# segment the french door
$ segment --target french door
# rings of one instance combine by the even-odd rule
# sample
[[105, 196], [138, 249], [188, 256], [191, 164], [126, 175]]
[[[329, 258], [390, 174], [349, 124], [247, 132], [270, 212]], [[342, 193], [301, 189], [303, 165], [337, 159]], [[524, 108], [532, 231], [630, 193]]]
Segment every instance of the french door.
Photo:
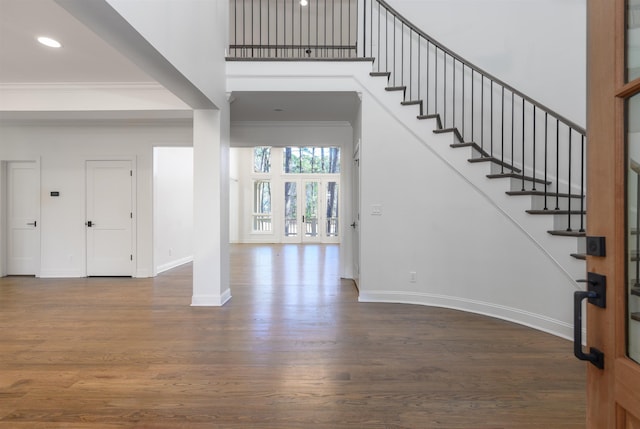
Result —
[[587, 269], [591, 282], [586, 286], [593, 291], [587, 308], [587, 340], [586, 357], [595, 364], [587, 364], [587, 429], [640, 429], [640, 0], [588, 0], [588, 161], [587, 211], [589, 220], [587, 230]]
[[339, 181], [332, 179], [305, 178], [301, 179], [284, 180], [284, 222], [283, 241], [294, 243], [323, 243], [338, 242], [340, 230], [339, 217]]

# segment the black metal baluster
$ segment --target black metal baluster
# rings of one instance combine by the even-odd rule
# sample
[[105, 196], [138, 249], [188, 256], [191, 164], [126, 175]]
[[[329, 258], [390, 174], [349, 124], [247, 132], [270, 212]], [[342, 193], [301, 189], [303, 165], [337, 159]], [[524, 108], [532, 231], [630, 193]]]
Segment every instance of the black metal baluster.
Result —
[[426, 114], [429, 114], [430, 110], [429, 108], [430, 102], [429, 92], [430, 84], [430, 69], [429, 71], [430, 65], [430, 43], [427, 39], [426, 56], [426, 110]]
[[581, 137], [581, 175], [580, 198], [581, 203], [580, 206], [580, 227], [579, 232], [585, 232], [584, 225], [584, 182], [585, 160], [585, 137], [583, 134]]
[[466, 142], [465, 135], [465, 106], [466, 108], [465, 99], [465, 63], [461, 63], [462, 65], [462, 119], [462, 132], [463, 140], [465, 140]]
[[559, 192], [560, 188], [559, 184], [560, 180], [559, 163], [559, 119], [556, 119], [556, 199], [555, 210], [559, 210]]
[[259, 43], [260, 47], [259, 52], [259, 56], [262, 57], [263, 50], [262, 39], [262, 0], [259, 0]]
[[493, 80], [490, 80], [490, 155], [492, 158], [494, 154], [493, 152], [494, 142], [493, 133], [494, 135], [493, 118], [494, 111], [493, 102], [493, 84], [494, 84]]
[[377, 46], [378, 48], [378, 54], [376, 59], [378, 72], [380, 72], [380, 57], [381, 59], [380, 50], [380, 21], [381, 17], [380, 8], [380, 3], [378, 3], [378, 26], [377, 30], [378, 38]]
[[[344, 15], [344, 5], [343, 1], [345, 0], [340, 0], [340, 46], [344, 47], [344, 37], [343, 30], [344, 24], [343, 26], [342, 18]], [[340, 50], [340, 57], [342, 57], [344, 53], [344, 49]], [[380, 30], [378, 27], [378, 39], [380, 36]]]
[[568, 126], [568, 138], [569, 136], [568, 145], [568, 150], [569, 154], [568, 161], [569, 162], [568, 167], [568, 194], [569, 196], [568, 201], [568, 223], [567, 230], [568, 232], [572, 231], [571, 224], [571, 197], [570, 199], [571, 191], [571, 179], [572, 155], [572, 129]]
[[452, 57], [452, 72], [453, 76], [452, 89], [452, 124], [453, 128], [456, 128], [456, 102], [455, 104], [456, 96], [456, 61], [455, 57]]
[[246, 46], [246, 31], [245, 27], [246, 21], [246, 1], [243, 0], [242, 4], [243, 10], [243, 14], [242, 12], [243, 18], [242, 38], [243, 44], [242, 42], [243, 48], [243, 57], [246, 53], [246, 48], [243, 47]]
[[501, 173], [504, 174], [504, 128], [505, 124], [504, 117], [504, 90], [505, 90], [504, 86], [501, 86]]
[[545, 128], [544, 151], [544, 183], [544, 210], [548, 210], [547, 199], [547, 194], [548, 172], [548, 112], [545, 112]]
[[439, 115], [438, 106], [438, 46], [434, 44], [435, 52], [435, 82], [434, 86], [435, 98], [435, 109], [434, 113]]
[[409, 45], [409, 100], [413, 100], [412, 95], [413, 95], [412, 76], [412, 37], [412, 31], [413, 30], [409, 29], [409, 36], [410, 40]]
[[522, 191], [525, 191], [525, 100], [526, 99], [522, 98], [522, 152], [521, 156], [522, 160]]
[[385, 8], [385, 68], [385, 72], [390, 70], [389, 63], [389, 58], [388, 35], [388, 9]]
[[[405, 22], [401, 21], [401, 30], [400, 34], [401, 42], [401, 47], [400, 58], [401, 62], [400, 66], [401, 70], [401, 86], [404, 86], [404, 23]], [[406, 91], [405, 89], [403, 99], [406, 100]]]
[[480, 110], [481, 116], [480, 121], [481, 119], [481, 149], [485, 150], [484, 149], [484, 76], [485, 75], [481, 74], [481, 106]]
[[[237, 0], [234, 0], [234, 40], [233, 45], [237, 45], [238, 41], [238, 36], [237, 38], [238, 30], [237, 9]], [[234, 56], [238, 57], [237, 56], [237, 48], [234, 48]]]
[[[417, 87], [418, 99], [421, 100], [421, 47], [421, 41], [422, 37], [418, 34], [418, 58], [417, 83]], [[422, 110], [420, 113], [423, 114]]]
[[472, 67], [471, 69], [471, 123], [471, 141], [474, 142], [475, 140], [475, 130], [474, 125], [475, 119], [474, 121], [475, 113], [475, 105], [474, 100], [475, 96], [474, 85], [475, 76], [474, 78], [475, 71]]
[[395, 25], [396, 18], [394, 14], [393, 27], [393, 85], [395, 88], [396, 84], [396, 23]]
[[[366, 0], [363, 0], [363, 53], [363, 57], [366, 57], [366, 25]], [[326, 0], [325, 1], [325, 22], [324, 24], [325, 28], [325, 32], [324, 37], [325, 45], [326, 47]]]
[[511, 172], [514, 173], [513, 167], [515, 167], [515, 150], [514, 152], [515, 142], [514, 134], [515, 126], [515, 93], [511, 90], [512, 95], [511, 100], [511, 154], [511, 163], [512, 167]]
[[286, 0], [284, 0], [283, 3], [283, 42], [282, 47], [283, 45], [282, 52], [282, 56], [284, 57], [288, 57], [288, 52], [286, 48], [287, 43], [286, 34], [286, 27], [287, 29], [286, 20]]
[[254, 31], [255, 27], [254, 22], [254, 0], [252, 0], [251, 3], [251, 30], [251, 56], [253, 59], [254, 55]]
[[533, 105], [533, 160], [533, 180], [532, 191], [536, 191], [536, 181], [535, 183], [536, 175], [536, 105]]
[[447, 115], [447, 54], [443, 49], [443, 106], [444, 104], [443, 111], [443, 124], [444, 128], [447, 128], [447, 119], [446, 121]]

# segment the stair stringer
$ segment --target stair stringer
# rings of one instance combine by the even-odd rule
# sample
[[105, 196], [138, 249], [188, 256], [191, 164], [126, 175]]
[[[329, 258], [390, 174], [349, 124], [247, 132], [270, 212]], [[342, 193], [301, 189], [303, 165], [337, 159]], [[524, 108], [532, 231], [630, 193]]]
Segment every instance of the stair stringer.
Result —
[[[374, 83], [359, 79], [377, 108], [386, 112], [391, 120], [418, 144], [422, 147], [424, 155], [438, 161], [449, 170], [449, 176], [455, 176], [473, 190], [477, 198], [483, 200], [485, 208], [489, 207], [505, 226], [529, 244], [528, 254], [537, 253], [530, 263], [539, 267], [534, 270], [528, 270], [523, 266], [521, 276], [532, 276], [526, 279], [500, 277], [500, 281], [514, 285], [511, 290], [503, 284], [499, 287], [492, 287], [489, 272], [500, 272], [499, 264], [480, 275], [478, 284], [489, 289], [502, 290], [504, 294], [520, 295], [522, 299], [538, 301], [536, 305], [519, 305], [511, 300], [501, 304], [494, 299], [484, 301], [482, 296], [458, 296], [442, 291], [434, 291], [430, 286], [420, 289], [411, 284], [391, 290], [378, 287], [371, 288], [366, 285], [370, 281], [376, 283], [384, 282], [384, 274], [380, 273], [372, 279], [364, 273], [360, 279], [361, 285], [360, 301], [408, 302], [456, 308], [494, 316], [524, 324], [567, 338], [572, 338], [572, 304], [573, 292], [582, 288], [573, 280], [584, 276], [584, 262], [571, 258], [570, 254], [576, 252], [578, 242], [573, 238], [551, 236], [547, 231], [553, 228], [553, 216], [539, 216], [527, 214], [526, 210], [530, 208], [531, 200], [508, 196], [506, 192], [509, 188], [507, 181], [486, 178], [490, 171], [489, 163], [470, 163], [471, 153], [468, 149], [450, 148], [451, 144], [459, 142], [453, 133], [433, 134], [438, 125], [436, 120], [420, 120], [415, 117], [419, 114], [417, 106], [402, 106], [402, 92], [384, 90], [384, 79], [370, 78]], [[363, 96], [363, 118], [362, 169], [368, 168], [368, 137], [366, 131], [372, 124], [368, 123], [365, 112], [366, 97]], [[369, 218], [365, 216], [361, 224], [363, 229], [362, 248], [375, 247], [364, 233]], [[366, 214], [368, 196], [364, 192], [362, 204]], [[407, 283], [400, 272], [400, 284]], [[472, 243], [482, 251], [481, 243]], [[367, 270], [366, 262], [362, 261], [363, 271]], [[393, 146], [400, 144], [414, 144], [397, 141]], [[498, 244], [508, 248], [509, 242]], [[398, 278], [389, 281], [398, 284]], [[397, 140], [411, 140], [410, 137]], [[495, 249], [495, 245], [487, 248]]]

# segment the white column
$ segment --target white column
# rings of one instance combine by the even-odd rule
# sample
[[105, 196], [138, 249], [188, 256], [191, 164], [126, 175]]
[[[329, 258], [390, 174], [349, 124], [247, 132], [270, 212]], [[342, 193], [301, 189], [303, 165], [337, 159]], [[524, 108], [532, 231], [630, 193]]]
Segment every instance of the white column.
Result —
[[194, 110], [193, 127], [194, 167], [194, 250], [192, 306], [222, 306], [231, 298], [229, 284], [229, 212], [228, 208], [229, 192], [229, 172], [228, 168], [229, 140], [229, 106], [222, 110]]

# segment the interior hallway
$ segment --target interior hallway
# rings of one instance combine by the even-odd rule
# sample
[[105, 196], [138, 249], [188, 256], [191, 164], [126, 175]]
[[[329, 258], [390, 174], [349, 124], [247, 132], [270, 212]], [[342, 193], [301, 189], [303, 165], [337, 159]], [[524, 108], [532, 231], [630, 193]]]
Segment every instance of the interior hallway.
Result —
[[0, 278], [0, 428], [93, 428], [275, 428], [279, 429], [320, 428], [400, 429], [405, 428], [585, 428], [585, 364], [573, 358], [571, 342], [501, 320], [456, 311], [412, 305], [357, 303], [357, 291], [351, 281], [338, 279], [339, 245], [231, 245], [231, 301], [221, 308], [191, 307], [191, 265], [185, 265], [150, 279], [108, 278], [68, 279]]

